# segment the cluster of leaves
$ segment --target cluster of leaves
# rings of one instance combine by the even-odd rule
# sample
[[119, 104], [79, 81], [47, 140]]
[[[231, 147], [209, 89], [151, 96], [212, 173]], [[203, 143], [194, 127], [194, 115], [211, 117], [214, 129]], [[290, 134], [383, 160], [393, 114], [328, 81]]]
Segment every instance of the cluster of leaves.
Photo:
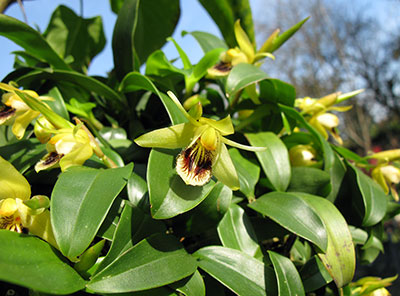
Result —
[[[89, 77], [86, 72], [91, 60], [105, 45], [101, 18], [84, 19], [63, 5], [57, 8], [43, 34], [12, 18], [0, 14], [0, 33], [25, 49], [16, 53], [15, 69], [2, 80], [53, 98], [47, 105], [67, 121], [73, 113], [87, 124], [99, 142], [102, 151], [120, 167], [108, 168], [94, 155], [81, 167], [73, 167], [61, 173], [58, 169], [35, 172], [33, 166], [46, 152], [46, 147], [28, 132], [18, 141], [7, 126], [0, 126], [0, 154], [27, 178], [34, 193], [50, 195], [51, 224], [59, 251], [35, 236], [1, 230], [0, 279], [43, 293], [68, 294], [85, 289], [87, 293], [108, 294], [129, 292], [133, 295], [204, 295], [229, 295], [229, 290], [239, 295], [302, 295], [314, 291], [333, 295], [338, 289], [345, 295], [351, 295], [357, 286], [351, 285], [357, 261], [371, 263], [382, 250], [383, 222], [399, 213], [399, 206], [366, 174], [353, 164], [358, 163], [368, 167], [368, 161], [342, 147], [331, 144], [295, 107], [296, 90], [287, 83], [271, 78], [255, 65], [246, 62], [235, 65], [227, 76], [215, 79], [207, 75], [207, 70], [218, 63], [221, 53], [238, 45], [244, 49], [234, 32], [235, 20], [239, 19], [249, 41], [254, 45], [253, 23], [248, 1], [199, 0], [221, 29], [224, 41], [206, 32], [189, 32], [204, 50], [204, 57], [194, 66], [182, 49], [174, 42], [184, 67], [180, 69], [173, 65], [160, 49], [174, 30], [180, 15], [179, 0], [111, 1], [113, 11], [118, 14], [112, 41], [115, 67], [108, 77]], [[230, 139], [268, 148], [255, 154], [231, 148], [229, 153], [239, 177], [240, 189], [236, 192], [214, 178], [204, 186], [187, 186], [176, 173], [175, 160], [180, 150], [139, 148], [132, 140], [146, 131], [186, 122], [187, 118], [167, 95], [168, 90], [184, 101], [195, 96], [202, 104], [205, 116], [220, 120], [231, 114], [236, 133]], [[291, 166], [289, 150], [299, 144], [313, 147], [318, 166]], [[276, 31], [262, 48], [268, 53], [275, 51], [301, 27], [301, 22], [282, 34]], [[375, 289], [387, 285], [375, 281]], [[143, 64], [145, 74], [139, 73]]]

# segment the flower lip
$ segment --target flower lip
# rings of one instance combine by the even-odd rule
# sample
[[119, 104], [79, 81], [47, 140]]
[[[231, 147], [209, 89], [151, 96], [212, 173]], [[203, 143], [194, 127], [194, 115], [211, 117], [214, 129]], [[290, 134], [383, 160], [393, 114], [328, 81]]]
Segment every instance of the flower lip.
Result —
[[196, 142], [184, 150], [178, 155], [176, 163], [176, 168], [177, 172], [184, 182], [188, 185], [197, 186], [201, 186], [206, 184], [211, 179], [212, 173], [212, 166], [215, 156], [214, 151], [207, 150], [202, 144], [200, 138]]
[[5, 122], [9, 119], [13, 117], [16, 113], [16, 109], [8, 106], [3, 106], [0, 110], [0, 124]]

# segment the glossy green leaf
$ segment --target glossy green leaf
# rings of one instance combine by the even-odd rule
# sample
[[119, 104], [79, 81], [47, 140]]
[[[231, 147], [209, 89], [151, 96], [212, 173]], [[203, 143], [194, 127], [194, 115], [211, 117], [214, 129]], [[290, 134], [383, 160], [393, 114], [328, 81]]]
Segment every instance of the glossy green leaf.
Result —
[[256, 196], [254, 194], [255, 186], [259, 179], [260, 171], [260, 167], [256, 164], [250, 161], [246, 158], [242, 156], [238, 150], [234, 148], [229, 149], [229, 153], [236, 169], [239, 178], [240, 186], [240, 191], [245, 194], [247, 198], [252, 199]]
[[193, 66], [192, 72], [190, 75], [185, 77], [186, 83], [186, 91], [191, 92], [196, 83], [207, 74], [207, 70], [213, 66], [219, 61], [219, 57], [223, 49], [219, 48], [216, 48], [206, 53], [194, 67]]
[[0, 14], [0, 35], [5, 37], [16, 43], [18, 45], [22, 47], [28, 52], [32, 55], [50, 64], [54, 69], [70, 70], [69, 66], [63, 60], [51, 47], [45, 40], [40, 33], [30, 27], [26, 24], [18, 20], [3, 14]]
[[186, 253], [183, 247], [173, 235], [156, 234], [145, 239], [126, 250], [109, 265], [94, 276], [86, 287], [95, 292], [106, 293], [117, 293], [130, 292], [144, 290], [163, 286], [179, 280], [190, 275], [196, 271], [196, 262], [193, 257]]
[[250, 5], [248, 0], [238, 0], [240, 1], [226, 0], [215, 1], [213, 0], [199, 0], [200, 2], [207, 11], [219, 28], [227, 44], [232, 48], [236, 46], [237, 44], [235, 40], [234, 29], [234, 24], [237, 19], [241, 19], [241, 25], [246, 32], [252, 42], [256, 41], [255, 40], [254, 35], [254, 27], [253, 23], [251, 10]]
[[327, 186], [329, 186], [331, 177], [328, 173], [322, 170], [316, 168], [308, 167], [292, 167], [292, 177], [287, 191], [298, 192], [303, 192], [317, 195], [324, 196], [327, 190]]
[[340, 288], [348, 284], [353, 278], [355, 270], [355, 252], [351, 234], [345, 219], [336, 207], [332, 203], [325, 199], [320, 197], [303, 193], [296, 193], [297, 196], [301, 198], [311, 206], [319, 215], [323, 221], [328, 235], [328, 245], [325, 253], [319, 252], [318, 254], [337, 286]]
[[129, 201], [134, 205], [139, 207], [143, 203], [143, 199], [145, 195], [148, 191], [147, 183], [144, 179], [134, 172], [133, 172], [130, 177], [127, 184], [127, 190]]
[[228, 47], [225, 42], [221, 40], [221, 39], [214, 35], [206, 32], [197, 31], [189, 32], [185, 32], [185, 30], [182, 34], [184, 35], [189, 34], [193, 36], [199, 44], [203, 51], [205, 53], [212, 50], [216, 48], [222, 48], [226, 50], [228, 49]]
[[256, 155], [264, 171], [274, 189], [280, 191], [285, 191], [289, 184], [291, 177], [291, 171], [288, 150], [282, 141], [272, 132], [262, 132], [264, 133], [250, 134], [245, 135], [252, 146], [259, 147], [267, 147], [267, 151], [256, 152]]
[[268, 75], [264, 71], [257, 67], [251, 64], [241, 63], [232, 68], [227, 78], [226, 87], [226, 92], [228, 97], [232, 100], [237, 92], [252, 84], [268, 78]]
[[0, 280], [26, 287], [42, 292], [52, 294], [71, 294], [85, 287], [85, 282], [76, 271], [60, 258], [60, 254], [47, 243], [35, 237], [17, 233], [6, 230], [0, 230], [0, 243], [1, 247], [0, 258]]
[[44, 79], [52, 80], [56, 82], [68, 81], [90, 92], [94, 92], [104, 97], [104, 98], [110, 105], [119, 110], [125, 109], [127, 104], [125, 98], [116, 92], [108, 86], [96, 79], [92, 77], [77, 72], [57, 70], [50, 71], [52, 72], [42, 70], [44, 71], [34, 71], [17, 79], [16, 82], [20, 84], [30, 83]]
[[186, 296], [205, 296], [206, 294], [206, 289], [202, 276], [197, 269], [196, 272], [191, 276], [178, 282], [171, 284], [170, 287], [181, 293]]
[[73, 258], [81, 254], [89, 245], [95, 236], [114, 200], [125, 185], [133, 168], [132, 164], [125, 167], [105, 170], [80, 167], [72, 168], [61, 174], [58, 179], [53, 190], [51, 198], [51, 219], [56, 240], [62, 253], [68, 257]]
[[155, 233], [161, 233], [167, 230], [162, 222], [151, 219], [151, 217], [135, 206], [130, 205], [128, 202], [125, 202], [125, 206], [120, 218], [113, 238], [111, 247], [106, 256], [100, 264], [95, 274], [99, 273], [116, 260], [127, 250], [133, 247], [137, 243], [143, 239]]
[[[362, 211], [362, 226], [371, 226], [376, 224], [381, 221], [384, 216], [386, 212], [387, 204], [387, 199], [385, 194], [380, 186], [369, 177], [360, 170], [353, 165], [348, 164], [349, 172], [351, 175], [353, 181], [355, 177], [355, 180], [358, 187], [352, 186], [351, 190], [352, 194], [352, 200], [357, 203], [358, 207], [357, 208]], [[362, 204], [359, 202], [362, 201]]]
[[291, 85], [280, 80], [276, 79], [267, 79], [260, 81], [259, 87], [260, 91], [260, 102], [280, 103], [289, 106], [293, 106], [296, 97], [296, 93], [295, 88]]
[[21, 140], [15, 143], [7, 145], [0, 147], [0, 155], [12, 164], [19, 172], [23, 173], [36, 164], [46, 152], [45, 145], [40, 143], [36, 138], [32, 138], [28, 140]]
[[248, 205], [252, 209], [270, 218], [285, 228], [299, 236], [303, 237], [318, 246], [322, 250], [327, 250], [328, 239], [322, 216], [316, 211], [296, 193], [273, 192], [262, 195], [254, 202]]
[[291, 260], [284, 256], [272, 251], [268, 251], [268, 253], [274, 268], [278, 284], [279, 295], [296, 296], [306, 295], [305, 294], [302, 282], [299, 274], [295, 266]]
[[329, 194], [326, 198], [331, 202], [335, 202], [339, 193], [344, 177], [346, 173], [346, 167], [343, 161], [340, 156], [336, 153], [333, 153], [333, 161], [329, 170], [324, 170], [330, 173], [331, 179], [331, 190]]
[[61, 57], [66, 58], [69, 56], [73, 56], [73, 61], [70, 65], [76, 70], [82, 72], [86, 72], [91, 60], [104, 48], [106, 42], [103, 27], [102, 20], [100, 16], [87, 19], [81, 17], [75, 14], [75, 12], [66, 6], [61, 5], [56, 8], [52, 15], [48, 26], [44, 34], [44, 36], [50, 45]]
[[114, 29], [112, 45], [114, 56], [114, 63], [117, 76], [120, 80], [128, 73], [135, 70], [139, 70], [140, 65], [144, 63], [150, 54], [164, 45], [167, 37], [171, 36], [179, 19], [180, 13], [180, 9], [179, 0], [126, 0], [119, 11], [117, 20]]
[[332, 281], [332, 278], [318, 256], [314, 256], [301, 268], [300, 273], [301, 278], [304, 286], [305, 292], [309, 292], [314, 291], [326, 285]]
[[194, 186], [186, 185], [176, 172], [175, 167], [175, 159], [179, 152], [178, 150], [153, 149], [150, 154], [148, 164], [147, 176], [152, 216], [156, 219], [167, 219], [188, 211], [195, 207], [206, 198], [216, 183], [212, 180], [207, 184], [203, 186]]
[[190, 217], [187, 223], [187, 229], [191, 232], [197, 233], [205, 231], [211, 229], [215, 229], [220, 221], [228, 210], [231, 203], [232, 197], [232, 190], [221, 182], [217, 182], [215, 186], [203, 201], [194, 209], [188, 213]]
[[225, 214], [223, 218], [220, 222], [217, 229], [219, 237], [224, 247], [235, 249], [243, 252], [253, 257], [262, 257], [260, 245], [258, 244], [256, 236], [250, 220], [241, 207], [235, 204], [232, 204], [228, 211]]
[[175, 103], [173, 103], [172, 99], [165, 94], [159, 91], [153, 83], [145, 76], [137, 72], [132, 72], [127, 74], [121, 83], [120, 88], [121, 92], [131, 92], [139, 90], [146, 90], [150, 91], [158, 96], [161, 100], [163, 104], [166, 109], [171, 120], [172, 124], [176, 124], [183, 123], [188, 121], [181, 111], [178, 108]]
[[217, 246], [209, 246], [196, 251], [193, 255], [198, 258], [198, 266], [238, 295], [243, 296], [250, 295], [254, 296], [261, 295], [277, 295], [276, 285], [276, 281], [274, 273], [270, 268], [266, 266], [260, 261], [240, 251], [228, 248]]
[[46, 101], [46, 104], [55, 112], [64, 118], [68, 120], [69, 120], [69, 116], [63, 97], [60, 91], [57, 87], [54, 87], [48, 92], [48, 96], [52, 97], [55, 101]]
[[146, 67], [145, 74], [149, 76], [158, 76], [163, 77], [171, 75], [178, 75], [183, 77], [186, 73], [183, 69], [180, 69], [176, 67], [170, 62], [162, 50], [156, 50], [149, 56], [146, 62]]

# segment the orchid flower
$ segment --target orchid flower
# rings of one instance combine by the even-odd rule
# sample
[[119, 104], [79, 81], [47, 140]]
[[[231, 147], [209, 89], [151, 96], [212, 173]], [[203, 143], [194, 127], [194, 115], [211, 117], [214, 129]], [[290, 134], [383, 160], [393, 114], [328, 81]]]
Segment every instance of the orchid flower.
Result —
[[34, 209], [28, 206], [36, 201], [41, 196], [31, 197], [31, 190], [28, 181], [15, 169], [13, 165], [1, 157], [0, 158], [0, 229], [4, 229], [21, 233], [26, 229], [31, 233], [40, 237], [56, 247], [57, 246], [51, 226], [50, 221], [50, 211], [44, 207], [41, 207]]
[[224, 76], [228, 75], [233, 66], [242, 63], [254, 64], [267, 57], [274, 59], [276, 58], [272, 54], [261, 49], [256, 52], [253, 45], [250, 40], [246, 33], [240, 25], [240, 20], [236, 20], [234, 27], [234, 31], [236, 40], [239, 46], [234, 48], [231, 48], [226, 51], [221, 53], [220, 58], [220, 62], [213, 67], [208, 70], [208, 74], [213, 77], [217, 77]]
[[[0, 124], [12, 125], [12, 131], [17, 139], [21, 139], [24, 135], [25, 131], [28, 126], [35, 118], [39, 116], [40, 112], [33, 110], [14, 92], [16, 88], [8, 84], [0, 83], [0, 89], [6, 90], [8, 92], [2, 95], [2, 102], [4, 105], [0, 110]], [[52, 98], [39, 96], [36, 92], [29, 90], [18, 90], [32, 97], [41, 101], [46, 100], [52, 100]]]
[[184, 148], [178, 156], [176, 162], [176, 169], [178, 174], [186, 184], [194, 186], [201, 186], [207, 183], [213, 175], [220, 181], [229, 187], [233, 190], [239, 190], [239, 185], [238, 176], [225, 144], [249, 151], [264, 151], [266, 147], [253, 147], [240, 144], [223, 137], [234, 133], [234, 129], [229, 115], [223, 119], [217, 121], [213, 119], [202, 117], [201, 104], [191, 116], [184, 108], [172, 92], [168, 92], [169, 96], [185, 116], [189, 122], [155, 130], [138, 137], [135, 141], [139, 146], [145, 147], [166, 148], [171, 149]]
[[61, 170], [64, 171], [68, 168], [75, 165], [81, 165], [92, 156], [93, 150], [90, 138], [86, 132], [78, 125], [73, 128], [66, 128], [52, 131], [54, 134], [47, 143], [46, 148], [48, 152], [35, 166], [35, 170], [38, 172], [45, 169], [60, 166]]

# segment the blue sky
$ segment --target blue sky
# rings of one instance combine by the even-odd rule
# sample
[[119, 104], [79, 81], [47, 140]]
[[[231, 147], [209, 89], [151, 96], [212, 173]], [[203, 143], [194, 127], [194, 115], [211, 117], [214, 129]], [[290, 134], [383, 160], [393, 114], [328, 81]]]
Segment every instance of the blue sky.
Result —
[[[181, 30], [192, 31], [196, 30], [205, 31], [220, 36], [220, 32], [207, 13], [197, 0], [181, 0], [181, 17], [177, 27], [173, 36], [187, 53], [192, 62], [196, 63], [202, 55], [202, 51], [193, 38], [189, 36], [181, 38]], [[84, 7], [83, 12], [83, 17], [88, 18], [98, 15], [102, 16], [107, 42], [105, 49], [93, 61], [89, 69], [89, 75], [105, 75], [107, 71], [111, 70], [113, 66], [113, 60], [111, 48], [111, 41], [113, 28], [116, 20], [116, 16], [111, 10], [109, 4], [109, 0], [83, 0]], [[366, 0], [354, 0], [350, 2], [347, 0], [335, 0], [343, 5], [343, 9], [353, 9], [357, 7], [368, 11], [371, 16], [379, 19], [384, 25], [386, 29], [397, 26], [399, 17], [398, 2], [393, 0], [382, 0], [378, 1]], [[25, 9], [27, 16], [29, 25], [39, 28], [42, 32], [46, 28], [51, 15], [55, 8], [61, 4], [68, 6], [80, 15], [80, 0], [36, 0], [34, 1], [24, 1]], [[0, 79], [12, 70], [14, 57], [10, 52], [21, 49], [16, 45], [0, 35], [0, 54], [1, 58]], [[273, 9], [267, 9], [271, 6], [264, 5], [268, 2], [271, 5], [279, 5], [280, 1], [276, 0], [250, 0], [254, 18], [259, 20], [268, 16]], [[23, 15], [18, 5], [14, 4], [5, 13], [23, 21]], [[170, 42], [163, 48], [168, 58], [174, 58], [178, 57], [175, 49]]]
[[[188, 36], [182, 38], [180, 34], [182, 30], [192, 31], [196, 30], [205, 31], [220, 36], [219, 30], [207, 13], [197, 0], [181, 0], [181, 17], [177, 27], [173, 36], [187, 53], [192, 62], [197, 62], [202, 54], [201, 50], [192, 37]], [[89, 75], [105, 75], [107, 71], [111, 70], [113, 66], [113, 60], [111, 48], [111, 41], [113, 28], [116, 20], [116, 15], [111, 11], [108, 0], [85, 0], [84, 3], [83, 16], [87, 18], [98, 15], [102, 16], [107, 41], [106, 48], [93, 61], [89, 69]], [[38, 27], [42, 33], [46, 28], [51, 15], [55, 8], [62, 4], [67, 6], [74, 10], [77, 14], [80, 14], [80, 0], [36, 0], [34, 1], [24, 1], [25, 9], [28, 20], [28, 24], [33, 27]], [[10, 52], [21, 49], [12, 42], [5, 38], [0, 36], [0, 55], [2, 60], [0, 70], [0, 80], [12, 70], [14, 58]], [[7, 15], [11, 16], [23, 21], [23, 15], [18, 5], [14, 4], [6, 12]], [[168, 58], [176, 58], [177, 54], [174, 47], [169, 43], [163, 48]], [[257, 0], [253, 0], [251, 2], [257, 2]]]

